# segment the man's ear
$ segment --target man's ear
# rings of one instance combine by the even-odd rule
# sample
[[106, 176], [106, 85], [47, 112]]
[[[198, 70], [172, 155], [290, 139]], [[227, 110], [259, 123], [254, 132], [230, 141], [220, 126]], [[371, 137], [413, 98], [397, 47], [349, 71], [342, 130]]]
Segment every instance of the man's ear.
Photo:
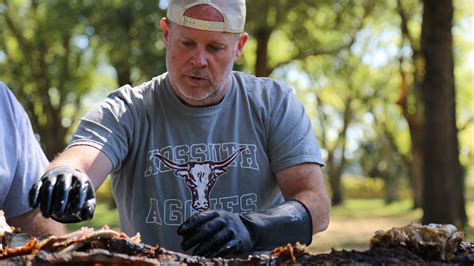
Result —
[[249, 37], [247, 33], [244, 32], [239, 35], [237, 43], [237, 48], [235, 54], [235, 60], [238, 60], [240, 57], [242, 55], [245, 44], [247, 42], [248, 38]]
[[170, 27], [169, 22], [165, 19], [167, 18], [162, 18], [161, 21], [161, 26], [162, 30], [164, 47], [167, 48], [168, 48], [169, 38]]

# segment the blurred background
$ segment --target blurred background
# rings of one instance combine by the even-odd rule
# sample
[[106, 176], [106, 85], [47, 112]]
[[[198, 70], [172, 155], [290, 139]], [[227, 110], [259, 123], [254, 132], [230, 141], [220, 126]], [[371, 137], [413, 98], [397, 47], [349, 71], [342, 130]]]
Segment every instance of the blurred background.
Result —
[[[251, 35], [242, 57], [234, 68], [258, 76], [268, 76], [289, 84], [303, 103], [312, 120], [326, 163], [323, 169], [332, 203], [331, 222], [328, 230], [315, 236], [310, 250], [318, 253], [332, 249], [366, 249], [375, 230], [386, 230], [416, 222], [452, 223], [465, 233], [466, 240], [474, 241], [474, 7], [472, 0], [433, 1], [397, 0], [322, 1], [318, 0], [247, 0], [247, 18], [246, 31]], [[167, 1], [119, 0], [28, 0], [0, 0], [0, 79], [10, 87], [24, 106], [47, 156], [51, 159], [63, 149], [81, 117], [110, 92], [125, 84], [137, 85], [165, 71], [165, 56], [159, 21], [165, 14]], [[98, 207], [93, 221], [68, 226], [71, 231], [83, 226], [101, 227], [105, 224], [119, 230], [118, 216], [108, 180], [98, 191]]]

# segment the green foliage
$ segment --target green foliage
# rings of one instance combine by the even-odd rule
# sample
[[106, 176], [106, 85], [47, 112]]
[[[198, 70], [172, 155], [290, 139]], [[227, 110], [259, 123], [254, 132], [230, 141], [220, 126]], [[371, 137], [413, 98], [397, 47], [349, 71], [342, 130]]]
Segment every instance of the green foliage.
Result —
[[68, 128], [78, 117], [74, 115], [80, 109], [80, 98], [89, 92], [92, 85], [92, 75], [96, 60], [88, 46], [92, 34], [87, 23], [82, 20], [87, 13], [87, 9], [79, 1], [45, 1], [35, 2], [2, 0], [0, 6], [0, 55], [0, 79], [10, 86], [30, 116], [34, 128], [43, 138], [47, 154], [50, 158], [64, 148], [64, 143]]
[[248, 57], [244, 54], [245, 61], [249, 62], [255, 67], [254, 74], [269, 76], [277, 67], [305, 59], [312, 56], [324, 54], [334, 54], [343, 49], [348, 49], [353, 41], [357, 32], [362, 27], [364, 18], [370, 14], [376, 2], [371, 0], [360, 1], [356, 4], [350, 1], [334, 1], [330, 2], [309, 0], [290, 1], [286, 0], [261, 0], [259, 1], [247, 1], [247, 16], [246, 31], [250, 32], [251, 38], [257, 39], [257, 52], [259, 56], [255, 57], [251, 55]]
[[104, 225], [108, 225], [112, 229], [120, 231], [120, 225], [119, 220], [118, 213], [117, 209], [110, 208], [109, 204], [103, 203], [98, 203], [96, 209], [93, 219], [89, 221], [82, 222], [73, 224], [67, 224], [66, 228], [68, 231], [72, 231], [80, 229], [82, 227], [90, 227], [96, 229], [101, 229]]
[[122, 85], [129, 84], [136, 85], [162, 73], [166, 71], [165, 66], [165, 52], [160, 25], [161, 18], [165, 17], [165, 10], [160, 8], [157, 1], [106, 0], [102, 1], [90, 1], [87, 6], [92, 10], [88, 18], [95, 31], [95, 38], [94, 47], [105, 54], [109, 62], [115, 69], [117, 76], [117, 84]]
[[474, 80], [474, 66], [473, 62], [474, 58], [474, 39], [472, 38], [474, 13], [471, 2], [464, 0], [457, 0], [455, 3], [455, 24], [453, 29], [454, 35], [455, 74], [457, 113], [457, 122], [459, 130], [460, 152], [460, 161], [465, 167], [465, 174], [469, 176], [474, 176], [474, 141], [471, 140], [474, 135], [474, 92], [473, 88]]
[[[164, 10], [160, 9], [156, 1], [42, 1], [38, 2], [3, 0], [0, 3], [0, 68], [0, 79], [9, 85], [22, 103], [32, 120], [34, 129], [41, 136], [47, 155], [51, 158], [63, 149], [70, 133], [69, 129], [75, 129], [78, 118], [85, 113], [80, 110], [83, 98], [94, 89], [101, 89], [105, 85], [108, 92], [126, 83], [136, 84], [149, 79], [165, 71], [164, 49], [161, 38], [160, 21], [164, 14]], [[111, 85], [100, 76], [104, 62], [113, 66], [116, 74], [116, 84]]]
[[349, 219], [374, 218], [379, 218], [383, 217], [387, 218], [391, 217], [393, 218], [401, 216], [409, 216], [415, 223], [421, 216], [421, 209], [413, 210], [412, 207], [412, 201], [407, 199], [387, 205], [382, 199], [372, 198], [368, 198], [366, 199], [350, 199], [342, 206], [332, 208], [330, 216], [339, 219]]
[[111, 181], [109, 180], [111, 179], [109, 176], [99, 188], [96, 193], [98, 203], [102, 203], [107, 204], [110, 208], [114, 208], [116, 207], [114, 198], [113, 198]]
[[[342, 183], [344, 188], [345, 194], [347, 198], [356, 199], [364, 199], [383, 198], [386, 192], [386, 184], [384, 180], [380, 178], [358, 177], [351, 177], [347, 176], [342, 179]], [[411, 193], [409, 185], [405, 182], [401, 182], [397, 188], [397, 193], [400, 199], [406, 199], [410, 198]]]
[[343, 178], [343, 185], [347, 194], [346, 195], [350, 198], [366, 198], [383, 197], [383, 189], [384, 185], [383, 180], [379, 179], [372, 178], [354, 177], [349, 177], [347, 178]]

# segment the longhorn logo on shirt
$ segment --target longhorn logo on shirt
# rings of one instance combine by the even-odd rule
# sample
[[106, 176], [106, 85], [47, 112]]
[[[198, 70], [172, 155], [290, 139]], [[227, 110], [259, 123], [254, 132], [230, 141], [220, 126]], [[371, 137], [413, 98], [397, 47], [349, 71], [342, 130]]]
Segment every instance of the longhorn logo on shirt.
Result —
[[240, 154], [247, 147], [242, 147], [226, 159], [218, 162], [212, 161], [197, 162], [193, 161], [181, 164], [177, 164], [165, 157], [159, 153], [155, 153], [154, 156], [158, 158], [167, 167], [175, 170], [174, 174], [178, 177], [184, 178], [184, 182], [191, 192], [192, 196], [192, 205], [195, 210], [200, 211], [204, 211], [210, 208], [209, 194], [219, 177], [227, 172], [227, 168]]

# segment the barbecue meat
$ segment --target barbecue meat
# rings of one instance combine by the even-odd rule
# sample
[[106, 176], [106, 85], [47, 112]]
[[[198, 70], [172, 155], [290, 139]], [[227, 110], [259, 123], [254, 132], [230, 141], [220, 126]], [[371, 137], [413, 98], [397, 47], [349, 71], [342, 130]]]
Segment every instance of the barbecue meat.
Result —
[[4, 242], [3, 238], [5, 234], [5, 233], [14, 231], [13, 230], [9, 225], [8, 225], [4, 216], [4, 213], [1, 209], [0, 212], [0, 251], [3, 247], [3, 242]]
[[[8, 225], [4, 216], [4, 212], [0, 209], [0, 259], [2, 256], [4, 249], [10, 249], [9, 253], [14, 253], [18, 252], [18, 254], [23, 254], [21, 250], [23, 249], [25, 245], [33, 245], [33, 243], [29, 243], [30, 238], [27, 234], [23, 234], [19, 232], [16, 228]], [[12, 250], [13, 247], [16, 250]]]
[[445, 225], [437, 224], [430, 224], [426, 225], [416, 224], [410, 224], [406, 226], [397, 228], [393, 228], [387, 231], [380, 230], [375, 232], [375, 235], [371, 238], [370, 243], [371, 248], [381, 248], [404, 247], [425, 259], [430, 260], [451, 260], [455, 255], [456, 249], [463, 239], [464, 237], [463, 232], [457, 230], [456, 226], [449, 224]]
[[8, 225], [4, 216], [4, 213], [1, 209], [0, 211], [0, 238], [6, 232], [12, 232], [13, 230], [13, 228]]

